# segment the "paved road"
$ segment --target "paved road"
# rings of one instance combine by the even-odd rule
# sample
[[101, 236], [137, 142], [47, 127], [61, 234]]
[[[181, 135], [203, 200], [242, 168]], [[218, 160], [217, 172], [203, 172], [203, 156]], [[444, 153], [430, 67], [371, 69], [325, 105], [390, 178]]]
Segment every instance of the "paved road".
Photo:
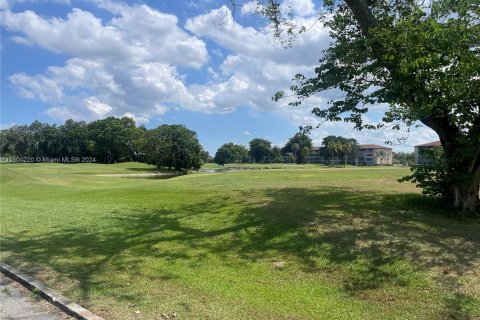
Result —
[[19, 284], [0, 273], [0, 319], [3, 320], [57, 320], [74, 319], [64, 313], [58, 308], [52, 305], [40, 297], [36, 297], [35, 295]]

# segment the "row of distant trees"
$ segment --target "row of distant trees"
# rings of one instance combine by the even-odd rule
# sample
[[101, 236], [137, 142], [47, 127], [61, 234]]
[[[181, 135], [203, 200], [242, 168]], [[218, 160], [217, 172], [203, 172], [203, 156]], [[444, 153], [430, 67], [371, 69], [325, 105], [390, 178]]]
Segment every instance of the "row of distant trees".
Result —
[[241, 145], [230, 142], [223, 145], [216, 151], [214, 158], [214, 162], [220, 165], [231, 163], [249, 163], [253, 162], [260, 163], [279, 163], [283, 162], [296, 163], [305, 163], [312, 147], [312, 141], [310, 137], [302, 133], [298, 133], [289, 139], [285, 146], [281, 148], [277, 146], [272, 147], [272, 143], [266, 139], [256, 138], [249, 142], [249, 148]]
[[[354, 157], [358, 157], [359, 150], [358, 143], [355, 139], [351, 138], [349, 139], [339, 136], [335, 136], [331, 135], [326, 137], [322, 140], [322, 144], [324, 148], [321, 153], [321, 154], [327, 162], [332, 162], [333, 158], [334, 162], [338, 163], [343, 159], [344, 166], [345, 164], [346, 166], [348, 154]], [[336, 156], [335, 160], [333, 157]]]
[[[219, 148], [213, 158], [201, 147], [195, 132], [181, 125], [162, 125], [154, 129], [148, 130], [143, 126], [136, 126], [134, 120], [128, 117], [118, 118], [110, 117], [88, 123], [81, 121], [68, 120], [62, 125], [43, 123], [36, 121], [29, 125], [16, 125], [0, 132], [0, 154], [4, 157], [60, 158], [65, 156], [72, 157], [93, 157], [98, 163], [110, 163], [130, 161], [137, 161], [177, 170], [199, 169], [202, 163], [213, 161], [221, 165], [232, 163], [305, 163], [312, 148], [312, 139], [307, 135], [297, 132], [283, 147], [273, 146], [271, 142], [265, 139], [257, 138], [251, 140], [248, 147], [232, 143], [226, 143]], [[320, 154], [326, 162], [346, 162], [347, 155], [358, 155], [358, 144], [356, 140], [337, 136], [328, 136], [323, 139]], [[413, 163], [413, 154], [398, 153], [393, 155], [401, 165]]]
[[120, 118], [111, 117], [87, 123], [82, 121], [78, 122], [69, 119], [62, 125], [43, 123], [36, 121], [29, 125], [16, 125], [0, 131], [0, 152], [3, 157], [29, 157], [36, 159], [71, 157], [89, 157], [100, 163], [112, 163], [130, 161], [138, 161], [172, 169], [186, 171], [200, 168], [201, 164], [208, 160], [208, 152], [204, 151], [198, 140], [196, 133], [182, 125], [162, 125], [154, 129], [148, 130], [142, 126], [136, 126], [133, 119], [126, 117]]
[[[301, 133], [298, 133], [289, 139], [284, 147], [272, 146], [271, 142], [265, 139], [256, 138], [251, 140], [248, 147], [230, 142], [223, 145], [216, 151], [213, 161], [220, 165], [235, 163], [306, 163], [312, 148], [312, 141], [309, 136]], [[359, 146], [356, 139], [330, 135], [326, 137], [322, 140], [322, 147], [319, 152], [325, 163], [346, 163], [349, 156], [354, 157], [358, 157], [359, 151]], [[393, 159], [394, 163], [405, 165], [411, 165], [415, 162], [413, 153], [398, 152], [393, 154]]]
[[[309, 136], [301, 133], [298, 133], [291, 137], [283, 147], [272, 146], [271, 142], [265, 139], [255, 138], [249, 142], [249, 148], [244, 146], [232, 143], [227, 143], [221, 146], [217, 151], [214, 158], [214, 162], [221, 165], [229, 163], [243, 163], [247, 162], [266, 163], [306, 163], [312, 148], [312, 141]], [[324, 138], [322, 142], [323, 148], [320, 149], [320, 154], [326, 162], [335, 162], [346, 161], [348, 155], [358, 156], [358, 142], [354, 139], [349, 139], [339, 136], [335, 136], [331, 135]]]
[[[321, 154], [324, 158], [326, 162], [338, 162], [343, 160], [344, 163], [347, 163], [347, 156], [358, 157], [359, 153], [359, 147], [358, 143], [356, 139], [350, 138], [346, 138], [339, 136], [326, 136], [322, 141], [322, 145], [325, 147], [321, 150]], [[409, 166], [414, 164], [414, 153], [402, 152], [393, 152], [393, 163], [396, 164], [407, 165]], [[380, 152], [384, 152], [381, 149]]]

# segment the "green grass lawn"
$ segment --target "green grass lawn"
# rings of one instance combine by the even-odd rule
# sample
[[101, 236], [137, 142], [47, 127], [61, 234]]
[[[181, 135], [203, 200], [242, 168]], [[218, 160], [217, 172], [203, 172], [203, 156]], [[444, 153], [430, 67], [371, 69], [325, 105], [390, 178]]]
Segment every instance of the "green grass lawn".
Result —
[[457, 221], [434, 202], [423, 198], [412, 184], [398, 184], [396, 180], [409, 170], [397, 168], [330, 168], [311, 166], [223, 173], [199, 173], [168, 179], [143, 179], [97, 175], [104, 174], [153, 172], [154, 168], [142, 164], [126, 163], [114, 165], [86, 164], [1, 164], [1, 259], [27, 273], [107, 319], [162, 319], [160, 314], [175, 311], [180, 319], [480, 319], [480, 221]]

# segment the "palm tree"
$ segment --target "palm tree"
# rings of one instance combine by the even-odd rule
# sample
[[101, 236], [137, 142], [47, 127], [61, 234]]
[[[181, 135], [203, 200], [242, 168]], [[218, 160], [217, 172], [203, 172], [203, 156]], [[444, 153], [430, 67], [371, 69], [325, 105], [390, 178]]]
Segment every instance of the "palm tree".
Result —
[[343, 152], [344, 156], [344, 167], [346, 167], [347, 158], [347, 154], [351, 152], [352, 152], [353, 147], [350, 141], [345, 141], [344, 143], [340, 143], [341, 151]]
[[300, 152], [302, 157], [302, 159], [304, 162], [308, 162], [306, 161], [308, 156], [310, 152], [310, 148], [309, 148], [305, 146], [305, 147], [302, 148]]
[[296, 157], [295, 156], [292, 152], [288, 152], [287, 154], [286, 152], [286, 156], [288, 163], [292, 163], [296, 161]]
[[357, 165], [358, 165], [359, 149], [357, 141], [354, 139], [349, 139], [349, 141], [351, 145], [352, 149], [351, 153], [354, 159], [354, 164]]
[[332, 141], [327, 145], [327, 149], [331, 155], [336, 154], [337, 161], [338, 163], [338, 152], [340, 151], [341, 145], [338, 141]]
[[298, 143], [293, 143], [291, 146], [291, 150], [295, 155], [297, 157], [298, 152], [300, 149], [300, 147]]

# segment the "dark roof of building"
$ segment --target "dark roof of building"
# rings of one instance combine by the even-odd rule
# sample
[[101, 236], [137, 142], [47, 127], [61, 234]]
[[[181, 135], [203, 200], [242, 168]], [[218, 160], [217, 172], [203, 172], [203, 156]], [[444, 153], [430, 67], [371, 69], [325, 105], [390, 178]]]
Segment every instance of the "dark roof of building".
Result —
[[426, 143], [426, 144], [417, 145], [414, 147], [424, 147], [437, 146], [441, 146], [441, 142], [439, 141], [435, 141], [435, 142]]
[[386, 147], [373, 144], [359, 144], [359, 149], [387, 149], [391, 150], [393, 148], [390, 148]]

